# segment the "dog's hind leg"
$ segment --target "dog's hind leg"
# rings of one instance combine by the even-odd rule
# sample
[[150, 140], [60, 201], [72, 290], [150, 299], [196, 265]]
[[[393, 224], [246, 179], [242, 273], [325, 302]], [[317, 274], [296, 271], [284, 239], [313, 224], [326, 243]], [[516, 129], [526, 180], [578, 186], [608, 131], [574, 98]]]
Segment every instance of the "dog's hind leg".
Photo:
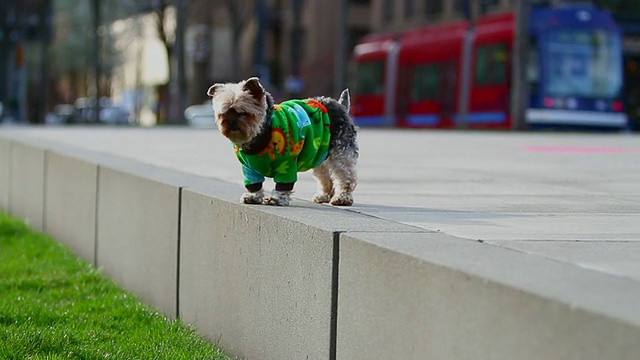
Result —
[[312, 169], [312, 176], [316, 179], [318, 188], [317, 193], [313, 196], [312, 201], [319, 203], [328, 203], [333, 195], [334, 194], [333, 187], [333, 183], [330, 170], [327, 161], [325, 161], [320, 165]]
[[357, 159], [357, 153], [349, 154], [348, 152], [340, 153], [340, 156], [332, 156], [326, 161], [331, 173], [331, 176], [334, 182], [334, 193], [330, 200], [331, 205], [345, 206], [349, 206], [353, 204], [353, 196], [352, 194], [357, 185], [357, 173], [356, 169]]

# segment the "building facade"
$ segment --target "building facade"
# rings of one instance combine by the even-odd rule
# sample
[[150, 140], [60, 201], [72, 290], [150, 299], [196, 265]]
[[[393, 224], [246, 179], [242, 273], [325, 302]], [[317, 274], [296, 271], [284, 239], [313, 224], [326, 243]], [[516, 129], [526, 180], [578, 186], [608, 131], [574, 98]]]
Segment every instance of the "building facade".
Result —
[[[267, 77], [280, 97], [303, 97], [321, 95], [331, 95], [336, 96], [335, 73], [337, 66], [341, 66], [346, 74], [348, 56], [357, 40], [371, 31], [371, 7], [372, 1], [362, 0], [349, 1], [345, 27], [345, 35], [341, 35], [340, 26], [340, 1], [306, 0], [284, 0], [270, 2], [266, 30], [266, 36], [262, 37], [265, 44], [264, 61], [268, 70]], [[344, 60], [340, 61], [336, 54], [339, 50], [340, 36], [344, 36]], [[254, 67], [253, 74], [257, 73]]]
[[434, 24], [446, 23], [464, 18], [468, 16], [476, 17], [483, 13], [488, 13], [506, 11], [513, 9], [516, 0], [404, 0], [400, 1], [388, 0], [372, 0], [371, 22], [372, 32], [381, 33], [397, 31]]

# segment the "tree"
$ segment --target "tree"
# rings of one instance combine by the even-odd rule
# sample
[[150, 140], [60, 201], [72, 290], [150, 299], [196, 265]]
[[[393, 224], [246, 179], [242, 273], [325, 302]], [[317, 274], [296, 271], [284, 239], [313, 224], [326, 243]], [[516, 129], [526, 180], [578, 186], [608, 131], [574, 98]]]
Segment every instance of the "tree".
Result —
[[[152, 0], [147, 1], [151, 12], [154, 16], [157, 34], [164, 45], [169, 61], [169, 79], [175, 79], [176, 72], [175, 65], [178, 61], [170, 61], [175, 58], [175, 53], [177, 34], [176, 28], [177, 26], [176, 22], [170, 19], [177, 19], [177, 7], [171, 6], [173, 2], [166, 0]], [[157, 118], [159, 123], [166, 123], [169, 119], [169, 114], [177, 113], [179, 111], [170, 108], [171, 104], [175, 102], [171, 100], [169, 84], [158, 85], [156, 89], [158, 101], [158, 106], [156, 112]], [[176, 106], [182, 101], [176, 101]]]
[[[69, 102], [76, 98], [88, 95], [89, 82], [94, 73], [91, 69], [93, 61], [92, 56], [92, 47], [94, 40], [95, 28], [92, 18], [91, 2], [84, 0], [56, 0], [54, 4], [54, 37], [51, 49], [52, 65], [51, 72], [53, 78], [65, 84], [62, 96], [64, 101]], [[120, 0], [113, 6], [105, 6], [101, 4], [101, 20], [98, 32], [101, 38], [100, 59], [101, 87], [102, 91], [100, 96], [109, 95], [109, 87], [112, 71], [122, 63], [122, 55], [115, 44], [118, 39], [108, 30], [107, 25], [120, 18], [124, 18], [135, 12], [135, 4], [130, 1]], [[131, 22], [130, 26], [136, 26], [135, 22]]]

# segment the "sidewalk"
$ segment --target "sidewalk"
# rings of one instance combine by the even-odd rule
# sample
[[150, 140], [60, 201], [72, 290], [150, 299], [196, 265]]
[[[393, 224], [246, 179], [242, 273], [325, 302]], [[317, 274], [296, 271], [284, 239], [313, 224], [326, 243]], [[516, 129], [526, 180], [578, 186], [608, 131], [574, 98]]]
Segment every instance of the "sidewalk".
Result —
[[[573, 134], [391, 131], [362, 129], [359, 135], [361, 154], [359, 164], [359, 183], [356, 193], [356, 204], [346, 211], [354, 211], [460, 237], [537, 254], [591, 269], [640, 280], [640, 136], [625, 134]], [[241, 184], [240, 167], [227, 140], [214, 129], [181, 129], [43, 128], [27, 130], [29, 135], [135, 159], [151, 164]], [[296, 198], [310, 200], [315, 190], [315, 183], [309, 173], [302, 173], [296, 188]]]

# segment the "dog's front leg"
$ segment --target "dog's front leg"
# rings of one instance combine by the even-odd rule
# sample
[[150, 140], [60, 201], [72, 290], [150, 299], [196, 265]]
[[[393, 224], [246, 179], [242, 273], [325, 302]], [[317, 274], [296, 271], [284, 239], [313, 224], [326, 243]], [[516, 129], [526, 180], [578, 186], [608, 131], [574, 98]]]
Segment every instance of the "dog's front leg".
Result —
[[243, 164], [242, 168], [244, 179], [244, 183], [247, 190], [241, 197], [241, 201], [246, 204], [262, 204], [264, 200], [264, 195], [263, 186], [264, 176], [245, 164]]
[[270, 196], [264, 197], [264, 204], [270, 205], [283, 206], [288, 206], [290, 203], [290, 196], [293, 192], [293, 188], [295, 183], [276, 183], [275, 188]]
[[256, 183], [254, 184], [244, 185], [247, 190], [241, 197], [241, 201], [246, 204], [262, 204], [264, 200], [264, 192], [262, 188], [262, 183]]

